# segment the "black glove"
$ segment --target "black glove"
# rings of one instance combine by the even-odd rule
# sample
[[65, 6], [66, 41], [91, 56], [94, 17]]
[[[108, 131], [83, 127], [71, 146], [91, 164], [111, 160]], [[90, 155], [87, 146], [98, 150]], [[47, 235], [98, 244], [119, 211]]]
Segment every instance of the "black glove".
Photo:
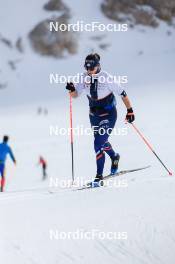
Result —
[[130, 123], [134, 122], [135, 118], [135, 116], [132, 108], [128, 108], [130, 109], [127, 109], [126, 121]]
[[75, 91], [75, 87], [73, 83], [71, 82], [69, 83], [67, 83], [66, 88], [68, 90], [71, 92], [74, 92]]

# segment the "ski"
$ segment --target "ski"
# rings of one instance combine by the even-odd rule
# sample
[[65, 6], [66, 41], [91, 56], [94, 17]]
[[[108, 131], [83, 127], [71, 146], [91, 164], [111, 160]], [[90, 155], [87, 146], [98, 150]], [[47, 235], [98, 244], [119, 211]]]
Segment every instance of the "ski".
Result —
[[[108, 179], [123, 175], [129, 173], [135, 172], [147, 169], [151, 167], [150, 165], [148, 166], [147, 166], [139, 168], [126, 170], [122, 170], [118, 172], [115, 174], [109, 174], [103, 177], [103, 181], [108, 180]], [[103, 186], [93, 187], [92, 185], [92, 181], [88, 182], [85, 186], [84, 184], [82, 187], [75, 189], [75, 191], [78, 190], [91, 189], [100, 187], [104, 187]]]

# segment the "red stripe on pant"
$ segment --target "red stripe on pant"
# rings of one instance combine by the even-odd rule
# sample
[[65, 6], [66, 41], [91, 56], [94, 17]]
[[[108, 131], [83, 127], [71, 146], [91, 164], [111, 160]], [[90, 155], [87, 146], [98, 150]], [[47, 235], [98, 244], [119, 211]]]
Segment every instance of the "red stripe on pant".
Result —
[[96, 160], [98, 160], [103, 157], [103, 155], [105, 154], [101, 153], [100, 154], [96, 156]]
[[1, 182], [1, 191], [3, 191], [5, 184], [5, 177], [2, 177]]
[[104, 148], [104, 151], [107, 151], [113, 149], [111, 147], [108, 147]]

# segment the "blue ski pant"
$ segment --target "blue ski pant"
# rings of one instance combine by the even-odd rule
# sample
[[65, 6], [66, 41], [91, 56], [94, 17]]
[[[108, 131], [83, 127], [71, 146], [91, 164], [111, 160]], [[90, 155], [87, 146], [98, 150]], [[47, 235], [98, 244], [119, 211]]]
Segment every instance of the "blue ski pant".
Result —
[[94, 148], [96, 155], [97, 175], [102, 175], [103, 173], [105, 161], [105, 152], [109, 155], [111, 159], [115, 156], [115, 152], [112, 147], [108, 140], [111, 133], [115, 125], [117, 118], [117, 111], [115, 107], [113, 109], [106, 114], [100, 116], [94, 115], [90, 113], [89, 118], [90, 116], [90, 122], [93, 129], [94, 135]]
[[0, 187], [2, 192], [5, 184], [5, 167], [4, 163], [0, 163]]
[[2, 163], [0, 163], [0, 176], [3, 177], [4, 177], [4, 176], [5, 172], [4, 174], [5, 170], [5, 165]]

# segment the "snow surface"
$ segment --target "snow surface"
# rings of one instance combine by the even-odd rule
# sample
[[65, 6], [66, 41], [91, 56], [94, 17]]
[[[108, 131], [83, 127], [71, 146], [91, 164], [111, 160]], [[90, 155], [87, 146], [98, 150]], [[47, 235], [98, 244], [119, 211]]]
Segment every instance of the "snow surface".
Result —
[[[20, 264], [95, 263], [158, 264], [173, 264], [175, 259], [175, 201], [175, 184], [174, 177], [168, 176], [166, 172], [129, 125], [124, 124], [125, 109], [118, 97], [118, 119], [117, 128], [128, 128], [128, 136], [111, 136], [111, 142], [121, 154], [120, 169], [126, 169], [135, 168], [151, 164], [151, 169], [119, 177], [127, 182], [128, 187], [124, 188], [107, 187], [83, 191], [75, 191], [71, 188], [65, 189], [57, 188], [53, 194], [48, 193], [49, 179], [42, 183], [40, 168], [36, 166], [40, 153], [48, 160], [48, 176], [62, 180], [71, 179], [71, 165], [70, 142], [68, 136], [50, 136], [50, 126], [69, 127], [69, 99], [63, 85], [49, 85], [49, 74], [53, 72], [72, 75], [82, 71], [84, 56], [93, 49], [100, 52], [104, 69], [114, 74], [128, 75], [129, 82], [126, 88], [131, 98], [136, 115], [136, 124], [151, 142], [155, 149], [167, 166], [174, 170], [174, 139], [175, 129], [174, 122], [175, 46], [175, 31], [163, 23], [156, 29], [140, 27], [130, 30], [126, 33], [98, 33], [98, 37], [105, 35], [103, 42], [112, 45], [105, 51], [99, 49], [99, 42], [91, 39], [96, 33], [80, 33], [79, 38], [79, 54], [59, 60], [40, 56], [33, 52], [28, 41], [27, 34], [39, 21], [52, 16], [49, 12], [42, 10], [45, 1], [41, 0], [25, 2], [21, 0], [11, 1], [7, 0], [1, 5], [0, 14], [1, 19], [0, 28], [0, 33], [14, 43], [20, 35], [24, 41], [25, 53], [23, 54], [0, 43], [0, 73], [1, 83], [8, 82], [8, 88], [0, 90], [0, 136], [6, 133], [10, 135], [12, 147], [17, 159], [16, 168], [9, 160], [7, 166], [7, 179], [6, 192], [0, 195], [0, 260], [6, 264]], [[95, 156], [93, 152], [93, 136], [75, 136], [75, 176], [90, 179], [95, 176]], [[86, 231], [97, 229], [103, 232], [127, 232], [127, 240], [51, 240], [49, 234], [52, 229], [66, 232], [75, 231], [79, 229]], [[104, 17], [99, 8], [100, 1], [74, 1], [66, 0], [67, 5], [71, 8], [72, 17], [71, 22], [81, 19], [86, 22], [95, 20], [107, 23], [111, 21]], [[88, 109], [86, 98], [82, 97], [73, 102], [74, 126], [81, 125], [89, 128]], [[10, 70], [7, 61], [20, 59], [16, 71]], [[47, 116], [36, 114], [39, 106], [47, 108], [49, 112]], [[107, 157], [105, 173], [109, 172], [110, 162]], [[166, 31], [172, 31], [171, 36], [167, 35]], [[138, 55], [141, 50], [143, 55]]]

